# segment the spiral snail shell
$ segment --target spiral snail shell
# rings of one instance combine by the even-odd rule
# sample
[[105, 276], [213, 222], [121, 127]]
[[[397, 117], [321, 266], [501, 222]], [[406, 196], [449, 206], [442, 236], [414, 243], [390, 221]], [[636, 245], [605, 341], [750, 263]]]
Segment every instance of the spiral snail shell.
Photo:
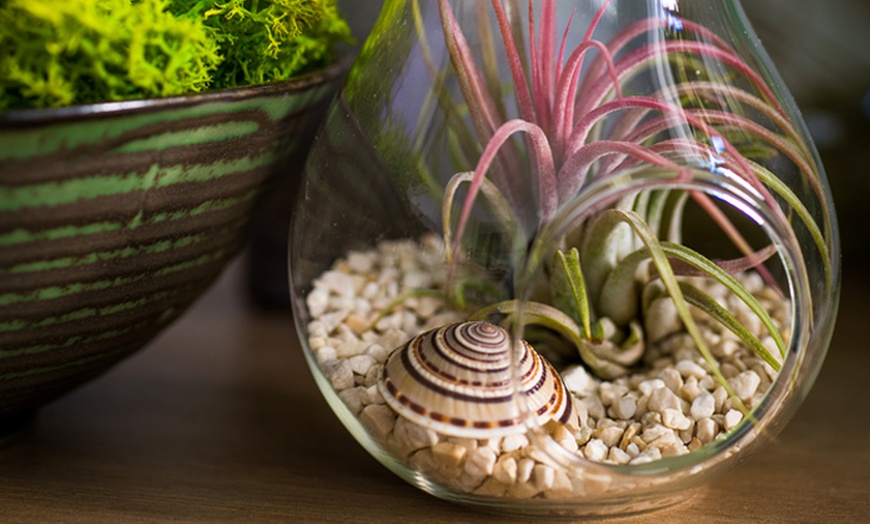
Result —
[[[449, 324], [418, 335], [390, 354], [379, 377], [378, 388], [384, 399], [397, 413], [418, 424], [449, 436], [476, 438], [488, 438], [523, 432], [527, 429], [513, 393], [511, 339], [507, 332], [494, 324], [482, 321], [472, 321]], [[572, 426], [577, 426], [577, 413], [564, 383], [554, 368], [524, 340], [518, 360], [521, 392], [526, 401], [529, 413], [539, 425], [553, 419]]]

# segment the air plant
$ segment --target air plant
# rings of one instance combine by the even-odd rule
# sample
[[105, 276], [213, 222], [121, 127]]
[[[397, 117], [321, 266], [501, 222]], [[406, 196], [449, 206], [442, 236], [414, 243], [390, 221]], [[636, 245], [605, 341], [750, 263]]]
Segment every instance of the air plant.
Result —
[[[637, 21], [603, 42], [595, 36], [610, 4], [605, 1], [586, 27], [584, 39], [570, 48], [567, 37], [574, 18], [568, 20], [559, 39], [555, 0], [541, 0], [539, 13], [531, 0], [528, 9], [529, 42], [522, 41], [520, 10], [514, 0], [479, 2], [479, 35], [484, 51], [478, 64], [447, 0], [438, 0], [452, 70], [437, 70], [420, 33], [433, 82], [432, 100], [446, 111], [457, 170], [443, 189], [443, 233], [450, 276], [447, 296], [459, 307], [470, 309], [472, 318], [500, 315], [505, 323], [521, 322], [529, 333], [536, 326], [545, 328], [603, 379], [625, 374], [643, 357], [647, 343], [644, 323], [650, 303], [663, 296], [670, 297], [683, 327], [737, 407], [748, 413], [721, 373], [689, 308], [698, 308], [725, 326], [777, 372], [787, 353], [787, 337], [736, 276], [753, 269], [775, 288], [777, 282], [765, 263], [777, 250], [773, 244], [755, 248], [731, 215], [707, 193], [687, 184], [698, 174], [727, 179], [769, 206], [772, 214], [787, 225], [790, 235], [809, 234], [825, 267], [826, 286], [832, 285], [827, 238], [829, 224], [817, 224], [806, 204], [773, 172], [772, 165], [788, 163], [821, 200], [822, 186], [810, 150], [760, 75], [715, 33], [665, 8], [660, 16]], [[461, 270], [468, 265], [469, 226], [477, 212], [496, 218], [511, 253], [513, 288], [501, 293], [489, 289], [486, 303], [473, 300], [468, 283], [481, 283]], [[737, 250], [729, 259], [710, 259], [683, 241], [683, 220], [690, 202], [712, 221]], [[776, 348], [765, 345], [688, 277], [700, 276], [718, 282], [743, 301], [769, 332]], [[642, 176], [654, 181], [648, 188], [614, 199], [591, 214], [578, 215], [578, 198], [598, 184]], [[641, 78], [653, 71], [664, 71], [673, 78], [670, 85], [650, 94], [638, 94]], [[497, 39], [510, 69], [510, 87], [503, 86], [498, 78]], [[453, 100], [444, 87], [453, 74], [463, 99]], [[489, 7], [499, 32], [489, 32]], [[722, 65], [712, 70], [704, 66], [707, 61]]]

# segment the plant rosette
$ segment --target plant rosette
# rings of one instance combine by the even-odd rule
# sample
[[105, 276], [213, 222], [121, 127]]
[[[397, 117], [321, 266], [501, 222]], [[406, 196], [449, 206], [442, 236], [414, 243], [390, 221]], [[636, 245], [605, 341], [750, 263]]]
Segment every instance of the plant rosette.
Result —
[[[143, 345], [173, 321], [209, 286], [241, 246], [262, 194], [283, 180], [293, 183], [346, 65], [330, 52], [335, 41], [348, 33], [332, 2], [170, 2], [161, 0], [48, 2], [12, 0], [0, 3], [0, 153], [0, 437], [23, 425], [37, 408], [104, 371]], [[288, 79], [275, 63], [289, 63], [294, 55], [300, 66]], [[285, 16], [297, 5], [299, 17]], [[245, 53], [262, 53], [258, 61]]]
[[836, 225], [828, 185], [799, 115], [736, 2], [678, 3], [515, 1], [421, 3], [388, 1], [328, 118], [308, 162], [302, 196], [294, 208], [290, 260], [297, 325], [315, 378], [334, 411], [367, 450], [410, 483], [448, 500], [514, 513], [595, 515], [633, 512], [668, 505], [734, 464], [781, 429], [811, 387], [830, 340], [839, 286]]

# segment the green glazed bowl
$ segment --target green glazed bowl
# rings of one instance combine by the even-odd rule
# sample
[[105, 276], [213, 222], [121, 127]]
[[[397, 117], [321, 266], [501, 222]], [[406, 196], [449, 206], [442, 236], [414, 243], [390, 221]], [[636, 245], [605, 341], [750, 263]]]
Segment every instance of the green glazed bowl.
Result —
[[0, 113], [0, 436], [40, 406], [102, 372], [142, 346], [180, 315], [213, 281], [238, 250], [261, 193], [272, 184], [297, 177], [314, 134], [345, 67], [340, 64], [294, 81], [180, 97]]

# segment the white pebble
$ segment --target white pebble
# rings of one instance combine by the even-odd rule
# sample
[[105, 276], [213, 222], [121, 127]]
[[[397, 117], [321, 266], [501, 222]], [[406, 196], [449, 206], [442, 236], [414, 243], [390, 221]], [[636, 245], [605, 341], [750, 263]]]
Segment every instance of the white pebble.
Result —
[[635, 396], [630, 394], [627, 394], [616, 400], [612, 405], [610, 409], [616, 418], [625, 420], [630, 419], [634, 416], [637, 410], [637, 400]]
[[492, 474], [497, 458], [495, 451], [488, 447], [480, 447], [470, 452], [464, 466], [464, 471], [473, 477], [477, 478]]
[[690, 375], [686, 380], [684, 384], [680, 389], [679, 396], [688, 402], [692, 402], [696, 398], [702, 393], [702, 389], [698, 386], [698, 379]]
[[392, 410], [387, 406], [383, 404], [377, 405], [367, 405], [362, 411], [359, 417], [361, 422], [375, 438], [380, 440], [385, 441], [392, 431], [396, 422], [396, 417]]
[[528, 458], [523, 458], [518, 461], [517, 468], [517, 483], [526, 483], [530, 480], [535, 464], [535, 460]]
[[360, 273], [367, 273], [372, 270], [374, 263], [373, 257], [367, 253], [356, 251], [352, 251], [348, 253], [347, 259], [348, 265], [353, 272]]
[[498, 458], [493, 470], [493, 477], [500, 482], [507, 484], [513, 484], [517, 479], [517, 473], [518, 467], [516, 459], [509, 455], [505, 454]]
[[743, 414], [739, 411], [735, 409], [731, 409], [725, 414], [724, 425], [726, 431], [730, 430], [738, 425], [743, 418]]
[[608, 448], [602, 440], [598, 439], [591, 439], [583, 448], [584, 456], [589, 460], [602, 462], [606, 457], [608, 452]]
[[668, 389], [675, 394], [678, 393], [683, 384], [683, 379], [679, 371], [671, 367], [663, 369], [660, 373], [659, 376], [664, 382]]
[[536, 489], [540, 491], [544, 491], [552, 488], [555, 480], [555, 473], [552, 467], [542, 464], [538, 464], [534, 466], [532, 478]]
[[692, 426], [692, 420], [687, 417], [681, 412], [675, 409], [665, 409], [662, 415], [663, 424], [669, 428], [677, 430], [685, 430]]
[[725, 388], [720, 385], [713, 391], [713, 395], [715, 402], [716, 412], [722, 412], [725, 404], [726, 400], [728, 400], [728, 394]]
[[644, 395], [651, 395], [656, 389], [665, 388], [666, 386], [663, 380], [656, 378], [643, 381], [638, 386], [639, 391]]
[[509, 453], [522, 448], [529, 444], [528, 438], [523, 434], [513, 434], [505, 436], [502, 440], [501, 445], [502, 452]]
[[690, 360], [682, 360], [676, 363], [675, 367], [683, 377], [687, 378], [692, 377], [699, 379], [703, 378], [707, 373], [705, 369], [700, 365]]
[[608, 454], [608, 459], [613, 462], [617, 464], [626, 464], [630, 461], [632, 457], [625, 451], [618, 447], [611, 447]]
[[365, 354], [370, 356], [375, 359], [376, 362], [380, 364], [384, 363], [389, 353], [384, 347], [378, 344], [372, 344], [365, 350]]
[[323, 371], [325, 376], [335, 390], [341, 390], [353, 387], [355, 384], [353, 375], [353, 371], [349, 362], [344, 359], [338, 359], [325, 362], [322, 366]]
[[705, 392], [697, 396], [692, 403], [690, 410], [691, 417], [697, 421], [702, 419], [711, 417], [714, 414], [716, 406], [716, 401], [713, 395]]
[[580, 396], [584, 396], [590, 392], [593, 386], [591, 377], [583, 366], [575, 365], [564, 370], [562, 377], [568, 390]]
[[730, 380], [729, 383], [737, 397], [743, 400], [749, 400], [756, 392], [761, 381], [761, 379], [755, 371], [750, 370], [742, 372]]
[[365, 376], [369, 369], [376, 365], [376, 361], [371, 355], [363, 354], [349, 358], [348, 360], [354, 373]]
[[315, 350], [315, 357], [319, 364], [322, 366], [327, 362], [335, 360], [337, 357], [337, 353], [334, 347], [327, 345], [323, 345]]
[[467, 454], [467, 448], [447, 441], [441, 441], [432, 446], [432, 452], [434, 456], [441, 464], [443, 469], [458, 469]]
[[679, 410], [681, 406], [680, 398], [669, 388], [666, 387], [657, 389], [649, 396], [648, 407], [652, 411], [661, 413], [666, 409], [674, 409]]
[[711, 418], [705, 418], [697, 421], [696, 436], [704, 445], [714, 440], [718, 431], [718, 424]]
[[338, 394], [339, 398], [343, 401], [354, 415], [358, 415], [362, 410], [365, 404], [364, 400], [365, 396], [365, 387], [352, 387], [339, 391]]
[[[306, 298], [306, 303], [309, 313], [312, 318], [319, 318], [325, 313], [329, 304], [329, 291], [324, 288], [315, 287], [308, 295]], [[309, 329], [309, 333], [313, 333], [313, 331]]]
[[384, 404], [385, 402], [379, 390], [377, 384], [369, 386], [365, 389], [365, 396], [364, 401], [368, 404]]

